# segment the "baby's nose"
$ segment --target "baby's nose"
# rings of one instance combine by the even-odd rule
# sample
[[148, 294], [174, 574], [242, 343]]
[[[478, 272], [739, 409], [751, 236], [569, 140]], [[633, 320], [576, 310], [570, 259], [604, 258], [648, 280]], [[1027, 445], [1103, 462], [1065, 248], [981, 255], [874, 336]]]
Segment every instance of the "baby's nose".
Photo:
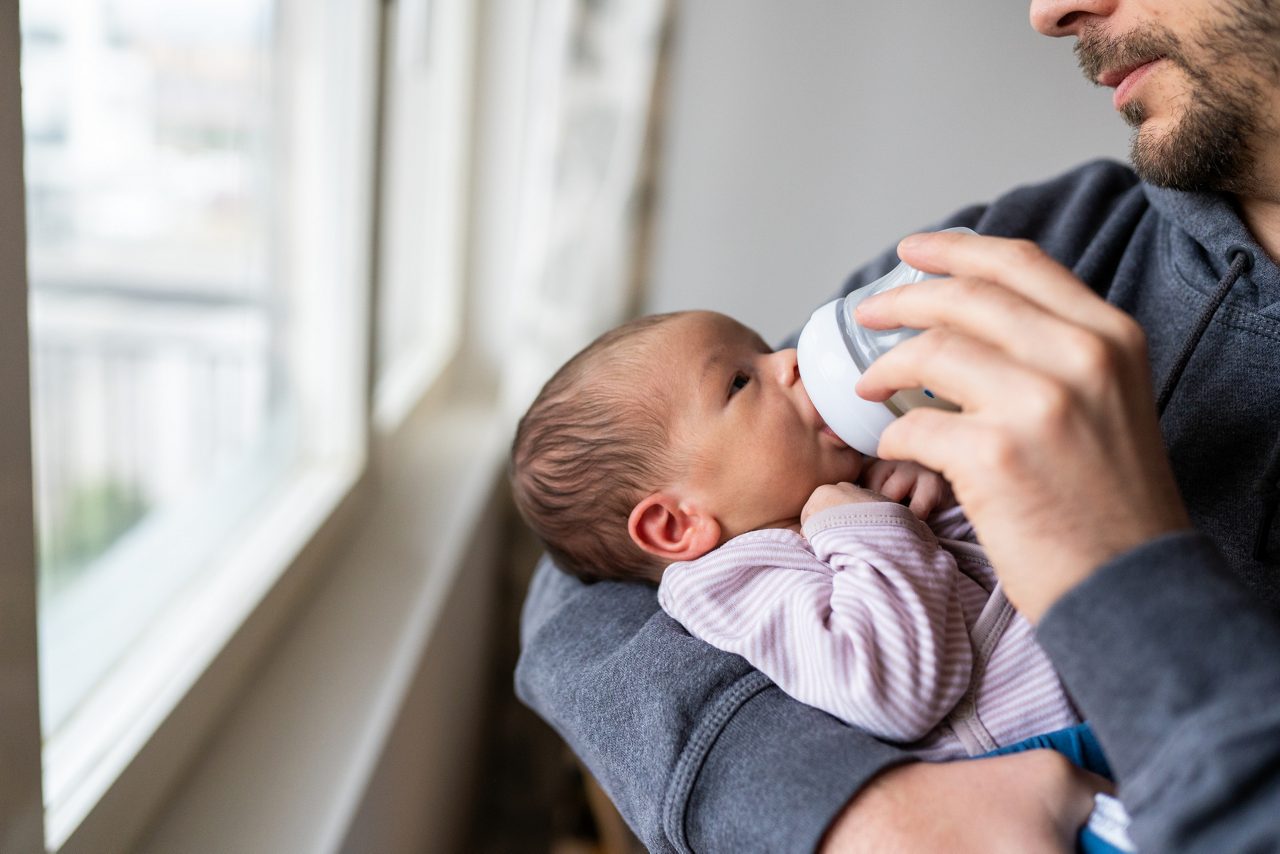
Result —
[[770, 357], [774, 360], [774, 366], [776, 370], [778, 379], [783, 385], [789, 386], [799, 381], [800, 377], [798, 365], [797, 351], [794, 347], [777, 351]]

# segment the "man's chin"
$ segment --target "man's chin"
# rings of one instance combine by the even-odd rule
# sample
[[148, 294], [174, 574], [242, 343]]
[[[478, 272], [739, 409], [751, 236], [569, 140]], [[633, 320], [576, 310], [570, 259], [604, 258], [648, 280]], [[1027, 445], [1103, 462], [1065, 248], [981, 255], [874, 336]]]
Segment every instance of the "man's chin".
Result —
[[1254, 116], [1244, 107], [1219, 98], [1212, 108], [1194, 104], [1174, 115], [1153, 115], [1139, 102], [1128, 104], [1122, 110], [1125, 120], [1136, 124], [1131, 145], [1130, 159], [1135, 171], [1145, 182], [1157, 186], [1187, 192], [1242, 192], [1248, 189], [1240, 179], [1252, 172], [1253, 157], [1247, 140], [1256, 137]]

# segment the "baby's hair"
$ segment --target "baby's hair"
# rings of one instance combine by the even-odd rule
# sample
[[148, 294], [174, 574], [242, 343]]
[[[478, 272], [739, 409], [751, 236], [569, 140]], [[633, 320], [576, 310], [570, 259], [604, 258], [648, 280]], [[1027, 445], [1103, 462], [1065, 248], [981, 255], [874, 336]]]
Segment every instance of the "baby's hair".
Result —
[[605, 333], [567, 362], [546, 384], [518, 425], [510, 460], [509, 475], [517, 509], [560, 567], [584, 580], [652, 580], [664, 565], [632, 542], [627, 521], [636, 503], [659, 487], [671, 468], [666, 417], [670, 405], [659, 399], [656, 381], [647, 388], [643, 378], [654, 375], [653, 352], [642, 344], [651, 332], [676, 314], [644, 316]]

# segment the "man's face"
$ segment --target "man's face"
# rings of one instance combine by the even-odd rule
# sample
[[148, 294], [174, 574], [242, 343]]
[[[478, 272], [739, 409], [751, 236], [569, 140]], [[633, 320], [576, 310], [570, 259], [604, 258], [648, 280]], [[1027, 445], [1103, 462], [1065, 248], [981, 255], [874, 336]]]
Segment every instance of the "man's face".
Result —
[[862, 466], [862, 456], [843, 443], [822, 421], [800, 382], [794, 349], [773, 352], [756, 333], [723, 315], [700, 311], [676, 319], [663, 327], [662, 358], [670, 361], [667, 369], [673, 455], [682, 477], [679, 488], [720, 522], [723, 540], [754, 529], [794, 523], [812, 491], [823, 484], [855, 480]]
[[1193, 191], [1251, 192], [1260, 161], [1274, 153], [1280, 104], [1280, 7], [1270, 0], [1034, 0], [1031, 7], [1032, 24], [1045, 35], [1076, 35], [1076, 53], [1085, 76], [1099, 84], [1115, 88], [1114, 105], [1135, 129], [1132, 147], [1133, 166], [1143, 178], [1155, 184]]

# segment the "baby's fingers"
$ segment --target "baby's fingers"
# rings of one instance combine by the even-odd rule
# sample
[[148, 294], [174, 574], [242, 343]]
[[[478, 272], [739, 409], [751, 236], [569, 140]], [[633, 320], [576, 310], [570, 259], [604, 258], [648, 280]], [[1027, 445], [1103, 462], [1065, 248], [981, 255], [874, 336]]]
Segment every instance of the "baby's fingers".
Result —
[[923, 476], [918, 479], [908, 507], [915, 516], [922, 520], [927, 519], [934, 509], [940, 505], [945, 494], [946, 487], [941, 477], [935, 476]]
[[895, 471], [900, 467], [901, 463], [894, 461], [875, 460], [868, 466], [859, 479], [861, 485], [880, 494], [884, 494], [884, 485]]
[[876, 490], [892, 501], [901, 502], [913, 493], [922, 474], [921, 469], [911, 464], [899, 463], [892, 471], [886, 481]]
[[883, 497], [874, 491], [846, 482], [820, 486], [814, 491], [802, 509], [800, 517], [802, 526], [813, 515], [829, 508], [846, 504], [882, 501]]

